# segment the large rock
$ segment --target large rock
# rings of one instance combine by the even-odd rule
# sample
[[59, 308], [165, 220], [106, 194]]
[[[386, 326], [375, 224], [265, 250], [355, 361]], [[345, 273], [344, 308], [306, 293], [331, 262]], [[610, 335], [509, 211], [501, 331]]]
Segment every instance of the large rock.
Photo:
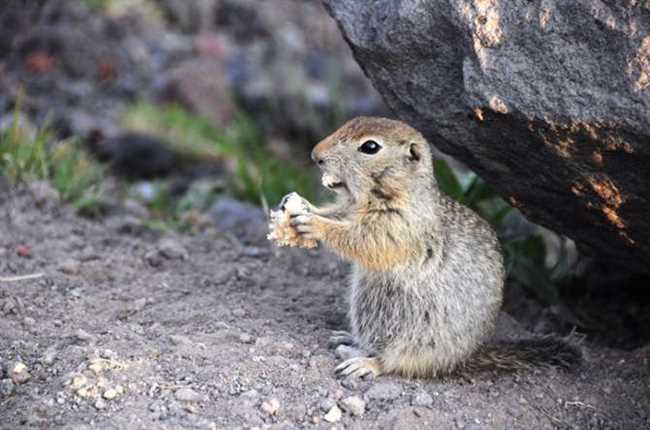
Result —
[[540, 0], [535, 1], [487, 0], [382, 0], [374, 1], [328, 0], [325, 5], [338, 23], [358, 62], [396, 115], [421, 130], [435, 146], [468, 164], [529, 218], [577, 240], [580, 245], [608, 262], [626, 267], [628, 271], [650, 273], [650, 217], [647, 212], [650, 195], [650, 7], [647, 2], [610, 0]]

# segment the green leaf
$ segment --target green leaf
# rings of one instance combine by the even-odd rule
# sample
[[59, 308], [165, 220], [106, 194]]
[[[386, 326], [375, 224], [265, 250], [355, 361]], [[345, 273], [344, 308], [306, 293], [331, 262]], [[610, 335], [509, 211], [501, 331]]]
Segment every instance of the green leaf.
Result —
[[535, 264], [539, 266], [544, 267], [545, 262], [546, 248], [545, 244], [541, 236], [530, 236], [522, 243], [523, 249], [523, 253]]
[[434, 162], [434, 171], [436, 180], [440, 189], [453, 198], [457, 200], [460, 200], [463, 194], [463, 189], [454, 172], [444, 160], [436, 159]]

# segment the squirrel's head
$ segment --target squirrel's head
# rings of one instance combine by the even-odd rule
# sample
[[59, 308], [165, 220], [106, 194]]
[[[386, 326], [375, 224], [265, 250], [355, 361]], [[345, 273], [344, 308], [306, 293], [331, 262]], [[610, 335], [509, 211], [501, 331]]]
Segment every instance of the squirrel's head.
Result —
[[358, 117], [345, 124], [335, 132], [316, 145], [312, 151], [312, 158], [322, 171], [322, 181], [324, 186], [341, 194], [349, 194], [355, 201], [370, 195], [380, 199], [392, 199], [414, 187], [409, 186], [422, 180], [417, 178], [424, 175], [432, 179], [432, 162], [430, 149], [424, 137], [416, 130], [406, 124], [399, 121], [374, 117]]

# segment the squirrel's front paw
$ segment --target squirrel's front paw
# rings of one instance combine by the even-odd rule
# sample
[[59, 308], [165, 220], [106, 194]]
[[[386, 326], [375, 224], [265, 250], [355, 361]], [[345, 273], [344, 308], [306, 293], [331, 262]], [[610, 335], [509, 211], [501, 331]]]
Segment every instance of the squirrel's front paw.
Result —
[[323, 238], [318, 228], [317, 216], [309, 213], [304, 213], [299, 215], [294, 216], [291, 218], [290, 225], [293, 227], [300, 237], [307, 240], [319, 240]]

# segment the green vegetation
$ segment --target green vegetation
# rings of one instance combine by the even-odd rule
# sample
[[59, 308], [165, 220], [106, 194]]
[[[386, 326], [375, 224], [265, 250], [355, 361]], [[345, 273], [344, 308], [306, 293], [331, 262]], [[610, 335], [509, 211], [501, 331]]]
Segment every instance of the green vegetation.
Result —
[[0, 133], [0, 174], [5, 176], [15, 183], [26, 182], [38, 180], [47, 180], [57, 189], [62, 199], [85, 208], [90, 208], [89, 199], [96, 199], [97, 188], [102, 178], [102, 168], [88, 157], [80, 147], [80, 143], [75, 139], [57, 140], [54, 134], [46, 127], [37, 130], [21, 119], [17, 112], [9, 128]]
[[89, 9], [96, 10], [100, 10], [105, 8], [108, 0], [82, 0], [82, 3], [86, 5]]
[[310, 170], [293, 164], [290, 160], [283, 160], [268, 149], [254, 124], [247, 117], [240, 117], [230, 126], [224, 130], [218, 130], [207, 121], [191, 114], [177, 106], [159, 107], [143, 103], [131, 107], [125, 116], [124, 124], [126, 129], [157, 135], [169, 143], [175, 151], [192, 156], [197, 159], [221, 159], [227, 171], [226, 191], [237, 197], [263, 206], [276, 203], [286, 194], [292, 191], [296, 191], [307, 198], [313, 198], [315, 189], [315, 180]]
[[147, 24], [156, 25], [160, 25], [165, 23], [165, 3], [158, 0], [81, 0], [82, 4], [95, 13], [106, 15], [115, 18], [120, 18], [129, 15], [132, 17], [137, 15], [139, 19], [143, 19]]
[[150, 0], [81, 0], [82, 3], [86, 5], [89, 9], [97, 11], [101, 11], [111, 9], [115, 9], [120, 10], [129, 7], [137, 7], [141, 8], [148, 7], [149, 9], [153, 8], [155, 3]]
[[469, 173], [465, 185], [460, 181], [458, 177], [445, 161], [437, 158], [434, 162], [434, 169], [437, 183], [442, 190], [451, 197], [463, 204], [475, 210], [495, 227], [502, 225], [504, 218], [512, 211], [512, 207], [504, 201], [494, 192], [474, 173]]
[[[159, 107], [143, 103], [130, 107], [124, 118], [125, 128], [158, 136], [170, 145], [173, 150], [197, 160], [219, 161], [224, 167], [224, 178], [207, 183], [202, 182], [194, 183], [183, 195], [175, 195], [169, 180], [152, 181], [153, 197], [144, 200], [156, 219], [156, 225], [164, 224], [165, 228], [177, 228], [182, 214], [194, 210], [203, 211], [208, 209], [220, 194], [229, 194], [262, 206], [275, 205], [287, 192], [296, 191], [310, 199], [314, 198], [316, 181], [311, 170], [295, 165], [291, 161], [281, 159], [268, 149], [253, 123], [245, 117], [238, 118], [231, 126], [219, 131], [207, 121], [191, 114], [177, 106]], [[87, 216], [98, 216], [104, 209], [104, 201], [98, 189], [106, 168], [93, 160], [82, 148], [79, 139], [58, 140], [48, 127], [37, 129], [20, 120], [18, 105], [12, 126], [0, 134], [0, 173], [15, 183], [46, 179], [56, 188], [64, 201], [71, 202], [80, 213]]]

